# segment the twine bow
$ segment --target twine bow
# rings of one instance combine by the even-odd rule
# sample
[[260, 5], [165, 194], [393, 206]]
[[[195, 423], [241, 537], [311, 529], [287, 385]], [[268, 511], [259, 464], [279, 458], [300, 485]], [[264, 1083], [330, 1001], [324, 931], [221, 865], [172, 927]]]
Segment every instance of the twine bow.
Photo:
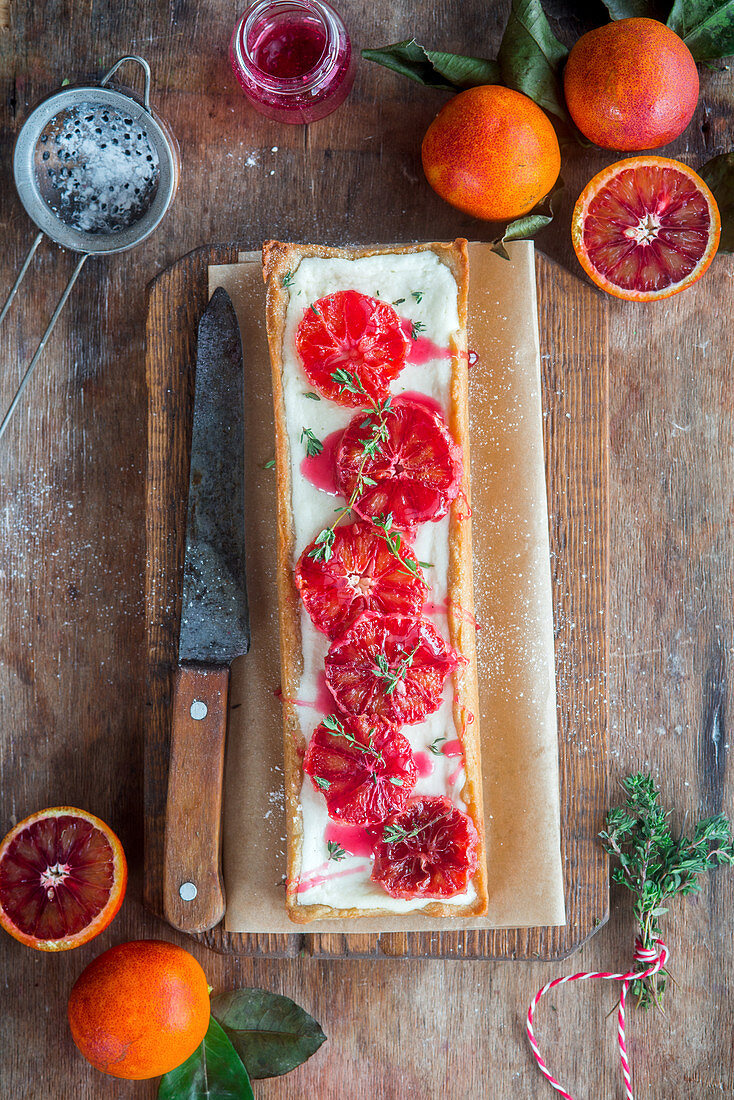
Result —
[[645, 948], [638, 936], [635, 942], [634, 960], [642, 969], [621, 974], [602, 972], [582, 972], [552, 980], [539, 990], [528, 1008], [526, 1028], [529, 1041], [538, 1066], [550, 1085], [566, 1100], [573, 1100], [572, 1096], [551, 1074], [541, 1054], [535, 1037], [533, 1024], [535, 1011], [542, 997], [555, 987], [566, 983], [597, 978], [622, 982], [618, 1010], [618, 1043], [625, 1086], [626, 1100], [634, 1100], [632, 1089], [631, 1073], [626, 1044], [625, 1025], [626, 1002], [629, 989], [633, 981], [650, 977], [665, 967], [669, 956], [669, 950], [661, 939], [655, 939], [653, 947]]

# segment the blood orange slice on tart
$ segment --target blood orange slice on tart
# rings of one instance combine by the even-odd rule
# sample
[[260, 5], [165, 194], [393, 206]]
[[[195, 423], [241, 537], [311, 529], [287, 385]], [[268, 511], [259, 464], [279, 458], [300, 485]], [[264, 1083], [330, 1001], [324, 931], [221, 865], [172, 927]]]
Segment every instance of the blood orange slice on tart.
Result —
[[[388, 394], [391, 381], [396, 378], [405, 365], [409, 341], [402, 329], [399, 316], [391, 305], [353, 290], [345, 290], [323, 297], [306, 309], [296, 331], [296, 348], [305, 372], [311, 382], [324, 396], [340, 405], [359, 406], [384, 400]], [[341, 381], [332, 376], [340, 372]]]
[[325, 659], [327, 684], [339, 707], [347, 714], [367, 716], [377, 715], [399, 724], [420, 722], [440, 706], [444, 683], [462, 660], [447, 644], [431, 622], [421, 617], [365, 613], [330, 648]]
[[[422, 403], [408, 398], [394, 398], [385, 411], [355, 416], [345, 431], [337, 453], [337, 484], [348, 500], [355, 496], [354, 507], [365, 518], [392, 515], [395, 526], [407, 530], [421, 523], [442, 518], [460, 491], [463, 475], [461, 449], [453, 439], [441, 414]], [[377, 438], [377, 444], [370, 447], [370, 441]]]
[[57, 951], [73, 948], [89, 941], [109, 925], [122, 903], [127, 881], [127, 866], [120, 840], [105, 823], [90, 813], [71, 807], [55, 807], [38, 812], [17, 824], [0, 844], [0, 926], [21, 942], [38, 950]]
[[[396, 554], [391, 551], [384, 533], [367, 522], [359, 522], [335, 529], [329, 560], [313, 557], [318, 548], [314, 542], [303, 551], [296, 568], [295, 580], [305, 606], [315, 626], [331, 639], [338, 637], [364, 612], [419, 614], [428, 593], [419, 563], [410, 547], [403, 541], [398, 542]], [[389, 535], [392, 541], [400, 536]]]
[[375, 843], [375, 861], [371, 878], [394, 898], [411, 898], [444, 899], [465, 892], [478, 864], [479, 837], [472, 820], [443, 796], [423, 796], [411, 799], [404, 809], [382, 824]]
[[668, 297], [692, 285], [705, 272], [717, 250], [720, 233], [720, 218], [715, 199], [705, 182], [685, 164], [665, 157], [641, 156], [620, 161], [603, 170], [590, 181], [577, 201], [572, 218], [572, 240], [579, 261], [592, 280], [605, 291], [626, 300], [647, 301]]
[[402, 809], [417, 781], [417, 770], [410, 744], [394, 724], [377, 717], [369, 719], [331, 714], [317, 727], [309, 742], [304, 759], [303, 769], [311, 778], [315, 788], [324, 794], [329, 815], [336, 820], [355, 825], [371, 825], [381, 821]]

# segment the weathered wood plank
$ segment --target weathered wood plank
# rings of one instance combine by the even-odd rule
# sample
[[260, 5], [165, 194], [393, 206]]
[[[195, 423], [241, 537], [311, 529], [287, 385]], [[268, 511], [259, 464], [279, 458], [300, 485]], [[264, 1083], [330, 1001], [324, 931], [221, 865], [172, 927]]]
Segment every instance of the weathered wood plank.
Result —
[[[110, 930], [91, 945], [60, 958], [40, 956], [0, 935], [0, 966], [5, 982], [0, 1080], [12, 1100], [154, 1098], [157, 1086], [106, 1079], [82, 1062], [67, 1033], [63, 1006], [74, 978], [101, 948], [132, 937], [157, 936], [192, 945], [142, 909], [142, 772], [145, 646], [143, 629], [145, 408], [144, 366], [145, 284], [180, 255], [207, 242], [234, 239], [255, 248], [264, 234], [330, 240], [482, 236], [494, 233], [442, 205], [422, 181], [418, 147], [427, 123], [446, 98], [363, 64], [348, 105], [306, 132], [269, 123], [247, 110], [227, 70], [226, 49], [234, 6], [94, 0], [85, 5], [10, 0], [11, 30], [0, 32], [0, 287], [10, 286], [32, 231], [13, 190], [10, 168], [13, 140], [31, 105], [69, 76], [97, 71], [133, 48], [154, 65], [154, 100], [179, 134], [183, 159], [182, 189], [162, 230], [135, 253], [89, 264], [31, 387], [27, 407], [0, 446], [0, 828], [39, 806], [70, 800], [101, 814], [119, 831], [132, 866], [128, 898]], [[610, 673], [612, 794], [618, 777], [648, 761], [681, 810], [734, 812], [728, 742], [734, 718], [729, 680], [733, 649], [734, 531], [734, 414], [731, 297], [734, 262], [720, 256], [697, 288], [648, 311], [610, 301], [611, 522]], [[520, 1024], [529, 997], [563, 965], [439, 961], [266, 959], [221, 956], [193, 943], [215, 990], [254, 983], [291, 995], [321, 1020], [330, 1040], [306, 1066], [286, 1077], [256, 1084], [258, 1099], [445, 1096], [458, 1100], [544, 1100], [550, 1093], [531, 1062]], [[734, 977], [731, 966], [734, 876], [721, 870], [696, 898], [666, 917], [674, 977], [666, 1017], [631, 1015], [637, 1095], [715, 1100], [734, 1093]], [[537, 1024], [553, 1067], [578, 1097], [611, 1097], [620, 1091], [611, 1017], [614, 992], [601, 986], [562, 990]], [[342, 8], [359, 45], [375, 45], [417, 34], [436, 47], [495, 55], [509, 6], [469, 0], [423, 5], [377, 0], [366, 6], [344, 2]], [[37, 258], [28, 298], [0, 330], [0, 394], [9, 399], [21, 360], [30, 355], [74, 258], [47, 250]], [[702, 96], [693, 122], [681, 141], [663, 150], [695, 166], [730, 147], [732, 71], [700, 68]], [[539, 247], [576, 274], [567, 216], [585, 181], [616, 155], [572, 148], [564, 153], [566, 189], [557, 221], [540, 236]], [[632, 934], [628, 900], [613, 891], [611, 919], [573, 961], [578, 968], [612, 969], [628, 961]], [[544, 0], [566, 42], [604, 15], [603, 6]]]

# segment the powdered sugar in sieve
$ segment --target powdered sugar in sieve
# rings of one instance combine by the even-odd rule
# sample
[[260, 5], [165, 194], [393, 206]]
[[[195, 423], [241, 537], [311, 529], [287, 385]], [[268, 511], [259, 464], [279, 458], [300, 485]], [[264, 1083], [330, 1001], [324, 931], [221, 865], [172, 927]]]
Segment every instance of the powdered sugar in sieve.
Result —
[[132, 225], [146, 213], [155, 198], [160, 178], [159, 157], [140, 121], [109, 106], [84, 102], [61, 112], [49, 120], [39, 137], [34, 154], [35, 177], [41, 196], [50, 209], [70, 228], [95, 234], [115, 233]]

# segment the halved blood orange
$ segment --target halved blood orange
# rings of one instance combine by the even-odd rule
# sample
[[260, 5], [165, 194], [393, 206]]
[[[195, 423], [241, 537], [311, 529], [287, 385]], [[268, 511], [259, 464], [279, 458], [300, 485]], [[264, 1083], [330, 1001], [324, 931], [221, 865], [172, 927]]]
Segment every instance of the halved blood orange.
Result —
[[586, 187], [577, 201], [572, 218], [572, 241], [580, 263], [593, 281], [605, 291], [626, 300], [647, 301], [668, 297], [695, 283], [707, 269], [717, 250], [720, 233], [720, 218], [715, 199], [705, 182], [688, 166], [672, 159], [655, 156], [639, 156], [617, 162], [596, 175]]
[[434, 625], [427, 618], [366, 613], [343, 635], [332, 644], [325, 659], [327, 685], [340, 708], [347, 714], [383, 717], [398, 724], [419, 722], [439, 708], [445, 681], [462, 660], [446, 643]]
[[317, 727], [308, 744], [303, 764], [304, 770], [311, 778], [315, 788], [324, 794], [329, 815], [336, 820], [355, 825], [370, 825], [380, 822], [403, 808], [416, 783], [417, 769], [409, 742], [394, 724], [377, 717], [368, 719], [332, 714]]
[[478, 864], [478, 834], [472, 820], [443, 796], [414, 797], [403, 810], [382, 824], [375, 843], [375, 861], [371, 878], [395, 898], [449, 898], [465, 891]]
[[384, 436], [374, 450], [374, 455], [365, 457], [365, 443], [369, 443], [380, 423], [380, 417], [375, 413], [355, 416], [344, 433], [337, 454], [337, 482], [348, 501], [356, 491], [355, 509], [366, 518], [392, 514], [395, 527], [408, 530], [421, 523], [442, 518], [460, 491], [463, 475], [462, 451], [452, 437], [442, 415], [421, 402], [406, 398], [395, 398], [384, 413]]
[[305, 606], [315, 626], [331, 639], [338, 637], [364, 612], [399, 613], [412, 615], [420, 613], [428, 592], [419, 563], [410, 547], [402, 540], [397, 555], [391, 553], [384, 533], [370, 523], [358, 522], [336, 529], [329, 560], [316, 560], [311, 555], [316, 548], [315, 542], [305, 549], [296, 567], [295, 580]]
[[[353, 290], [337, 292], [319, 299], [305, 310], [296, 332], [296, 347], [306, 374], [313, 385], [326, 397], [343, 406], [360, 406], [384, 400], [388, 396], [390, 382], [396, 378], [405, 365], [409, 341], [401, 326], [400, 318], [391, 305]], [[357, 385], [351, 387], [333, 378], [336, 372], [346, 372], [356, 379]]]
[[127, 865], [120, 841], [108, 825], [92, 814], [72, 807], [55, 807], [40, 811], [22, 821], [11, 830], [0, 845], [0, 925], [20, 942], [39, 950], [52, 951], [66, 950], [86, 943], [107, 927], [119, 909], [125, 893], [127, 878]]

